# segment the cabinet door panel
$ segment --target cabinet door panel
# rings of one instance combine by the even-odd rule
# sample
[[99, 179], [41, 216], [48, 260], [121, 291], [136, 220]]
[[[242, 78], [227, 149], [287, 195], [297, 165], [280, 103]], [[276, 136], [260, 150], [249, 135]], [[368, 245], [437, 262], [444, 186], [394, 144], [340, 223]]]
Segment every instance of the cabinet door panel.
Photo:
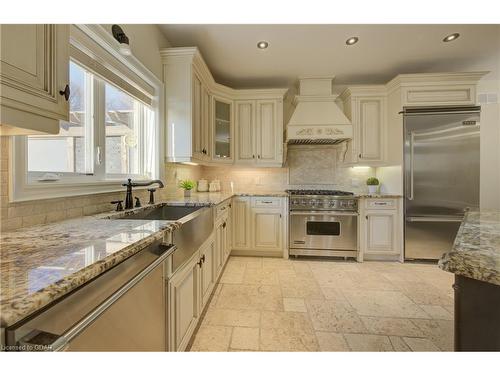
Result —
[[203, 151], [204, 146], [203, 145], [202, 120], [202, 89], [201, 82], [196, 75], [193, 75], [193, 88], [192, 111], [192, 125], [193, 157], [201, 160], [204, 156]]
[[215, 242], [213, 236], [212, 236], [208, 244], [204, 245], [202, 249], [200, 249], [200, 256], [202, 260], [202, 265], [200, 269], [200, 281], [201, 301], [202, 305], [200, 310], [202, 310], [205, 305], [210, 297], [212, 291], [215, 284], [215, 261], [216, 257], [215, 250]]
[[277, 144], [278, 140], [277, 133], [277, 118], [276, 101], [257, 101], [257, 159], [257, 163], [274, 162], [277, 160], [277, 151], [278, 147]]
[[169, 323], [170, 345], [170, 350], [177, 351], [181, 351], [185, 349], [196, 326], [199, 314], [199, 289], [198, 252], [189, 262], [185, 267], [175, 273], [169, 281]]
[[215, 269], [216, 267], [216, 277], [219, 277], [218, 276], [222, 270], [224, 263], [225, 255], [224, 240], [224, 233], [223, 222], [219, 222], [216, 226], [216, 239], [215, 244], [216, 264]]
[[257, 250], [261, 249], [264, 250], [281, 250], [282, 247], [281, 242], [282, 235], [281, 222], [282, 216], [280, 211], [271, 211], [264, 209], [257, 209], [253, 208], [253, 230], [254, 228], [253, 238], [254, 248]]
[[255, 157], [255, 101], [237, 101], [235, 107], [237, 142], [237, 161], [250, 162], [254, 163]]
[[394, 253], [396, 249], [396, 235], [395, 231], [396, 225], [396, 212], [373, 212], [367, 214], [366, 253]]
[[[1, 38], [0, 69], [2, 106], [9, 109], [2, 117], [2, 123], [16, 126], [21, 124], [11, 123], [20, 117], [7, 115], [13, 110], [25, 112], [58, 120], [69, 120], [69, 103], [59, 93], [69, 82], [69, 25], [43, 25], [1, 25], [0, 34]], [[54, 122], [54, 129], [47, 129], [46, 131], [58, 133], [59, 125]], [[34, 130], [37, 125], [33, 125]]]
[[232, 211], [232, 236], [233, 240], [232, 242], [233, 248], [238, 249], [247, 249], [251, 247], [250, 240], [251, 227], [250, 216], [250, 198], [245, 197], [243, 198], [238, 198], [233, 200]]
[[360, 138], [359, 142], [360, 148], [360, 158], [366, 160], [382, 160], [382, 147], [383, 113], [383, 101], [379, 99], [360, 99], [359, 104], [359, 132]]
[[210, 155], [210, 144], [211, 112], [211, 100], [210, 95], [207, 89], [202, 85], [201, 88], [201, 106], [202, 110], [201, 117], [201, 139], [202, 151], [203, 149], [207, 152], [204, 154], [204, 158], [208, 158]]

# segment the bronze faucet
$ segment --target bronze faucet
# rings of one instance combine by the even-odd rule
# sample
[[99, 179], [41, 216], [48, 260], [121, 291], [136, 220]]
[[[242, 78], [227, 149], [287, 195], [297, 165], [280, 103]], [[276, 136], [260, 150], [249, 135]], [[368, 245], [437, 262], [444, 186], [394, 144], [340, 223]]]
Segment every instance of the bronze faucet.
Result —
[[130, 209], [134, 207], [133, 200], [132, 191], [132, 187], [143, 186], [149, 186], [155, 183], [159, 184], [159, 188], [163, 188], [164, 186], [163, 182], [160, 180], [154, 180], [142, 182], [133, 182], [129, 178], [127, 183], [123, 183], [122, 186], [126, 186], [127, 187], [126, 194], [125, 205], [125, 209]]

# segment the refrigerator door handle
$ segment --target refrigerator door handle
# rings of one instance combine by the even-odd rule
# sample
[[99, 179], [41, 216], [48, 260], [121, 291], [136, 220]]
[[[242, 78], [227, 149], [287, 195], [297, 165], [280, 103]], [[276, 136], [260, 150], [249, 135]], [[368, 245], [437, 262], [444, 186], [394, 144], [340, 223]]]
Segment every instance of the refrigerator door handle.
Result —
[[406, 185], [409, 186], [409, 192], [407, 192], [407, 199], [411, 201], [412, 200], [414, 199], [414, 160], [413, 162], [414, 156], [414, 133], [410, 131], [409, 136], [409, 143], [410, 153], [409, 158], [410, 156], [409, 165], [409, 175], [410, 173], [409, 180], [409, 184]]
[[451, 217], [435, 216], [421, 216], [417, 217], [406, 217], [406, 221], [409, 222], [461, 222], [463, 221], [463, 217], [450, 216]]

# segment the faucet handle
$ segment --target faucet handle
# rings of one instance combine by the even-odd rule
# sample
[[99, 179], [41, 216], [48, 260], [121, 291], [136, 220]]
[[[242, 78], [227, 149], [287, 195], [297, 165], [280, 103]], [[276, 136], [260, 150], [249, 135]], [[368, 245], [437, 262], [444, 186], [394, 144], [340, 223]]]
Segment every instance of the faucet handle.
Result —
[[148, 204], [152, 204], [156, 203], [154, 201], [154, 192], [157, 190], [154, 188], [148, 188], [150, 189], [146, 189], [148, 190], [150, 194], [149, 196], [149, 200]]
[[123, 207], [122, 204], [123, 200], [119, 200], [115, 201], [112, 201], [109, 203], [113, 204], [117, 204], [116, 211], [123, 211]]
[[135, 206], [136, 208], [141, 207], [141, 203], [139, 197], [135, 197], [136, 203], [135, 201]]

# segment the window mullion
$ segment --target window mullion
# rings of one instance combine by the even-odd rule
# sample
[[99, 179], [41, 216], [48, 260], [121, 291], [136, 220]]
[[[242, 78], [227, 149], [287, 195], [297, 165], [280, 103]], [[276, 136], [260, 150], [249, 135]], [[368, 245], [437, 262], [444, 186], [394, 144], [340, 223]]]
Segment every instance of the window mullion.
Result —
[[94, 131], [95, 153], [94, 171], [97, 179], [101, 180], [105, 180], [105, 157], [106, 153], [105, 130], [105, 85], [104, 81], [95, 77], [94, 80], [94, 91], [93, 89], [94, 96], [93, 100], [94, 106]]

